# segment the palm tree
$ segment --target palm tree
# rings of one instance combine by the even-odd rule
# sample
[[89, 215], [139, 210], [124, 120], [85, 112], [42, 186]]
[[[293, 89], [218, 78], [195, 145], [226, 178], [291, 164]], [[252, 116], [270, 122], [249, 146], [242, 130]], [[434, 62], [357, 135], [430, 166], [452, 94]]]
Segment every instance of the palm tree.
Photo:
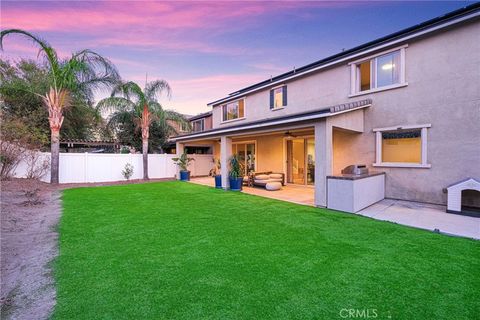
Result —
[[64, 118], [64, 110], [69, 107], [76, 98], [93, 103], [95, 90], [102, 88], [110, 87], [118, 81], [119, 77], [118, 73], [114, 65], [110, 61], [96, 53], [88, 49], [73, 53], [69, 59], [63, 60], [59, 58], [54, 48], [44, 40], [26, 31], [18, 29], [9, 29], [1, 32], [0, 37], [0, 49], [3, 49], [3, 40], [7, 35], [14, 34], [22, 35], [30, 40], [40, 48], [39, 56], [43, 56], [49, 68], [48, 76], [49, 88], [46, 92], [31, 92], [40, 97], [48, 111], [48, 117], [51, 133], [51, 183], [57, 184], [59, 181], [59, 143], [60, 131]]
[[114, 112], [109, 116], [108, 127], [117, 127], [121, 125], [135, 124], [136, 128], [141, 130], [143, 161], [143, 178], [148, 180], [148, 153], [150, 129], [154, 123], [157, 129], [163, 134], [167, 136], [172, 133], [176, 132], [175, 128], [168, 122], [171, 120], [180, 123], [188, 123], [184, 116], [174, 111], [168, 110], [164, 110], [158, 100], [164, 91], [169, 98], [171, 94], [171, 90], [169, 84], [164, 80], [154, 80], [156, 81], [147, 82], [143, 90], [134, 82], [120, 82], [114, 88], [110, 97], [102, 100], [98, 103], [97, 108], [100, 111]]

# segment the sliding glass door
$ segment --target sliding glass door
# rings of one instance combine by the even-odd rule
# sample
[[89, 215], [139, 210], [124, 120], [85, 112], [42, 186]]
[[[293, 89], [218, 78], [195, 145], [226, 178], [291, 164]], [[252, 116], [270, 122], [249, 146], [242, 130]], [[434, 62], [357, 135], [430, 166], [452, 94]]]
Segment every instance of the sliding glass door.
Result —
[[244, 168], [244, 175], [246, 175], [250, 172], [256, 170], [256, 147], [255, 142], [241, 142], [237, 143], [233, 143], [233, 151], [232, 149], [233, 154], [238, 154], [243, 168]]
[[286, 144], [287, 148], [287, 182], [290, 183], [304, 185], [314, 185], [315, 172], [315, 144], [313, 138], [293, 138], [287, 140]]

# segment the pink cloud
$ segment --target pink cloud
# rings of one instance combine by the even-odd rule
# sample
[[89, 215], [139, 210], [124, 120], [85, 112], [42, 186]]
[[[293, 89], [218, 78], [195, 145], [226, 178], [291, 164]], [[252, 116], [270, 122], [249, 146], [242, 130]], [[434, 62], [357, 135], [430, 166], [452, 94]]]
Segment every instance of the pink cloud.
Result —
[[304, 2], [286, 1], [281, 2], [261, 1], [238, 2], [234, 1], [207, 2], [187, 1], [180, 2], [136, 1], [99, 1], [95, 2], [81, 1], [61, 2], [7, 2], [2, 7], [2, 28], [21, 28], [36, 33], [53, 33], [57, 38], [66, 33], [69, 37], [75, 37], [75, 42], [78, 47], [87, 47], [91, 48], [128, 46], [140, 49], [163, 49], [167, 50], [225, 54], [230, 55], [253, 54], [241, 48], [227, 48], [212, 45], [209, 40], [216, 35], [246, 28], [252, 28], [264, 22], [268, 17], [281, 12], [287, 13], [297, 8], [322, 7], [338, 7], [357, 4], [347, 3], [309, 1]]
[[93, 2], [84, 1], [80, 2], [48, 2], [33, 6], [24, 5], [16, 7], [12, 5], [4, 6], [2, 14], [2, 28], [16, 28], [20, 27], [32, 31], [78, 31], [94, 33], [127, 29], [129, 27], [149, 27], [153, 33], [158, 29], [174, 30], [189, 29], [212, 29], [216, 32], [221, 32], [223, 28], [233, 29], [241, 27], [246, 24], [246, 19], [251, 20], [259, 16], [281, 12], [286, 12], [303, 7], [340, 7], [353, 4], [347, 3], [306, 1], [302, 2], [289, 1], [279, 2], [262, 1], [240, 2], [233, 1], [209, 2], [198, 2], [194, 1], [186, 2], [103, 1]]
[[[266, 79], [265, 74], [251, 74], [223, 74], [185, 79], [170, 80], [166, 79], [169, 83], [172, 89], [172, 95], [171, 99], [164, 97], [160, 101], [165, 108], [169, 109], [173, 109], [186, 114], [195, 114], [208, 111], [207, 103], [224, 96], [234, 91], [256, 82], [261, 81]], [[145, 74], [139, 74], [128, 77], [128, 80], [134, 81], [142, 85], [145, 81]], [[157, 79], [149, 74], [148, 81]]]

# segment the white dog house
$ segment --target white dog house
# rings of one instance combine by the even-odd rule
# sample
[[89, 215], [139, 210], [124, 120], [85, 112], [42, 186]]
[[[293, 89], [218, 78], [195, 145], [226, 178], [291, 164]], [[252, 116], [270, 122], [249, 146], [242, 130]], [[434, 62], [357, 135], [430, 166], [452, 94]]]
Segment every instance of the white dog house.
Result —
[[448, 194], [447, 203], [447, 212], [456, 213], [462, 213], [462, 191], [469, 190], [474, 190], [480, 192], [480, 182], [472, 178], [470, 178], [465, 180], [449, 186], [447, 189]]

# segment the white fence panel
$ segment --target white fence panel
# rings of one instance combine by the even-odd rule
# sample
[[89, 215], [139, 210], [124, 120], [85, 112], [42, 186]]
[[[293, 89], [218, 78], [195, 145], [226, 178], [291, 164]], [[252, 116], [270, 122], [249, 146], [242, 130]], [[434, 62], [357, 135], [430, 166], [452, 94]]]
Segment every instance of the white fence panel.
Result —
[[87, 166], [85, 160], [85, 154], [73, 153], [61, 153], [59, 163], [59, 183], [79, 183], [86, 182], [87, 170]]
[[176, 155], [164, 154], [149, 154], [149, 178], [155, 178], [174, 177], [176, 174], [177, 168], [175, 164], [172, 159], [176, 157]]
[[[26, 162], [23, 161], [19, 163], [19, 164], [15, 170], [14, 176], [17, 177], [26, 177], [28, 173], [28, 166]], [[45, 158], [50, 159], [50, 153], [40, 153], [41, 156], [39, 157], [38, 161], [41, 162], [45, 160]], [[48, 171], [40, 180], [45, 182], [49, 182], [50, 180], [50, 170], [48, 170]]]
[[[122, 174], [126, 164], [129, 163], [133, 166], [133, 174], [130, 179], [143, 179], [143, 163], [141, 154], [106, 154], [84, 153], [61, 153], [59, 167], [59, 183], [66, 183], [104, 182], [125, 180]], [[149, 177], [153, 179], [164, 178], [171, 178], [175, 177], [177, 170], [176, 166], [172, 160], [176, 155], [162, 154], [149, 154]], [[26, 177], [28, 169], [26, 162], [21, 162], [15, 170], [15, 177]], [[46, 182], [50, 182], [50, 171], [43, 176], [41, 180]], [[50, 158], [50, 153], [42, 153], [42, 156]]]

